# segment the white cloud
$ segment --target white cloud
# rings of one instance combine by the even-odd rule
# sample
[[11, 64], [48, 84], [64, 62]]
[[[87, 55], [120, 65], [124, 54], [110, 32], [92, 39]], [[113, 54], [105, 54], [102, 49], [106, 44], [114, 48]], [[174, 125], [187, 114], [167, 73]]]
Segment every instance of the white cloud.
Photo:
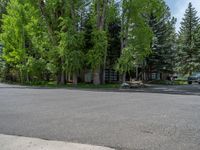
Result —
[[181, 22], [184, 15], [186, 9], [187, 9], [189, 2], [191, 2], [193, 6], [198, 11], [198, 15], [200, 18], [200, 0], [173, 0], [174, 2], [176, 1], [175, 5], [175, 9], [176, 9], [174, 14], [173, 14], [176, 19], [177, 17], [177, 21], [176, 28], [178, 32], [180, 27], [180, 22]]

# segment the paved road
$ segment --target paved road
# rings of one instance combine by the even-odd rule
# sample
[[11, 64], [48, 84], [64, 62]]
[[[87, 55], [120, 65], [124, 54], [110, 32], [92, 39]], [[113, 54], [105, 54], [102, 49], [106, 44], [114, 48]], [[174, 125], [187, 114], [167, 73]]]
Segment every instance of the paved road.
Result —
[[200, 96], [200, 85], [198, 84], [195, 84], [191, 85], [147, 85], [147, 87], [145, 88], [132, 89], [126, 90], [128, 89], [122, 90], [121, 91], [133, 92], [133, 91], [137, 92], [154, 93], [161, 93], [170, 94], [187, 95], [196, 95]]
[[[194, 95], [163, 94], [157, 93], [106, 92], [84, 91], [78, 90], [29, 88], [0, 84], [0, 134], [20, 135], [24, 136], [55, 140], [112, 147], [118, 150], [200, 150], [200, 96]], [[191, 88], [197, 87], [199, 85], [193, 85]]]

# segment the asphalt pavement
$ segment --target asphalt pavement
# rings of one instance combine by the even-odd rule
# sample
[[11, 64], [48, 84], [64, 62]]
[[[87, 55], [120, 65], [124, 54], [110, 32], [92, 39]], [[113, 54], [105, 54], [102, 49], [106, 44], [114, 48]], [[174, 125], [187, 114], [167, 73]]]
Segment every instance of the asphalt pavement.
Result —
[[[145, 91], [114, 92], [98, 91], [67, 89], [51, 89], [26, 87], [0, 84], [0, 134], [22, 136], [40, 138], [50, 140], [64, 141], [76, 143], [89, 144], [114, 148], [118, 150], [200, 150], [200, 98], [198, 89], [200, 86], [196, 85], [178, 87], [179, 93], [158, 92], [158, 88], [166, 90], [166, 86], [159, 86], [153, 87]], [[171, 87], [169, 87], [172, 91], [178, 90], [176, 86]], [[180, 92], [180, 90], [189, 91], [190, 94]]]

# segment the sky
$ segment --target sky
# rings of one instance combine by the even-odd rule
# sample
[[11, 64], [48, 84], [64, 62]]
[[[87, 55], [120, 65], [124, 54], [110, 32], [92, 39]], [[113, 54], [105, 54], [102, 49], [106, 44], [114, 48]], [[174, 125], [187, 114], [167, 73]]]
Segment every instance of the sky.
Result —
[[187, 9], [189, 2], [191, 2], [192, 3], [194, 8], [198, 11], [198, 15], [200, 18], [200, 0], [165, 0], [169, 7], [170, 7], [172, 13], [172, 17], [173, 15], [176, 19], [177, 18], [176, 30], [179, 31], [180, 26], [180, 22], [181, 22], [184, 15], [186, 9]]

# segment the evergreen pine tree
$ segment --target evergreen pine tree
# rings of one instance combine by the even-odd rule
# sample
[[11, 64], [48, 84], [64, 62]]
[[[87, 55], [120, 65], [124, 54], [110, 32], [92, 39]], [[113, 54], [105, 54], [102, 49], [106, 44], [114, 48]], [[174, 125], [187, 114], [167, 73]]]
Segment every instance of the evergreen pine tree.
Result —
[[199, 49], [196, 48], [196, 41], [195, 36], [198, 30], [199, 20], [199, 19], [197, 16], [197, 11], [192, 7], [192, 3], [189, 3], [188, 8], [186, 9], [184, 17], [182, 23], [181, 21], [181, 26], [179, 34], [178, 45], [177, 69], [180, 73], [185, 74], [190, 74], [190, 76], [193, 72], [198, 71], [199, 65], [198, 59]]
[[200, 71], [200, 23], [197, 30], [197, 31], [195, 35], [195, 47], [194, 45], [196, 52], [197, 50], [196, 60], [195, 58], [196, 62], [195, 62], [197, 65], [197, 70]]
[[163, 73], [173, 73], [175, 54], [175, 38], [176, 40], [175, 25], [176, 20], [175, 18], [171, 18], [171, 16], [169, 8], [165, 5], [164, 4], [165, 11], [163, 11], [163, 13], [159, 18], [155, 16], [155, 11], [152, 11], [149, 17], [149, 24], [152, 29], [154, 36], [151, 44], [152, 50], [151, 54], [146, 58], [146, 71], [148, 75], [148, 79], [151, 79], [151, 73], [157, 72], [158, 77], [156, 78], [164, 79], [162, 76]]

